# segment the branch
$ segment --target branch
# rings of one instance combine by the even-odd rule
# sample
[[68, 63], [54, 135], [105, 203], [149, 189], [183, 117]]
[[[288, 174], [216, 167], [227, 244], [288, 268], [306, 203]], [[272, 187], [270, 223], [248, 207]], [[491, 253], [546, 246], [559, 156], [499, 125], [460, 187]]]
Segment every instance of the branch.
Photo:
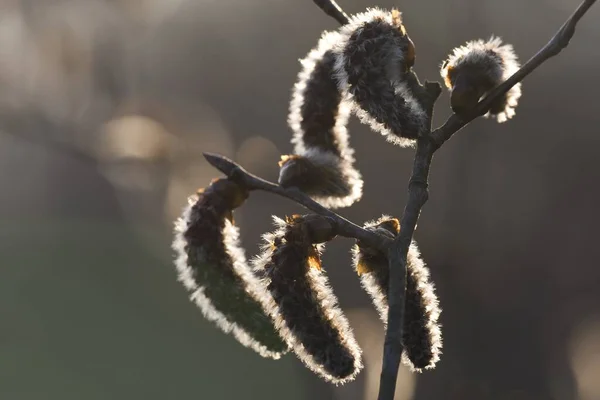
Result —
[[211, 153], [203, 153], [207, 161], [214, 167], [222, 172], [230, 179], [242, 185], [249, 190], [260, 190], [269, 192], [289, 199], [318, 214], [329, 218], [335, 223], [336, 229], [336, 233], [345, 237], [357, 239], [371, 247], [384, 251], [387, 251], [392, 241], [386, 237], [365, 229], [357, 225], [334, 212], [324, 207], [296, 188], [289, 188], [285, 189], [278, 185], [263, 179], [250, 173], [238, 164], [223, 156]]
[[341, 25], [346, 25], [349, 21], [349, 17], [334, 0], [313, 0], [315, 4], [329, 16], [335, 19]]

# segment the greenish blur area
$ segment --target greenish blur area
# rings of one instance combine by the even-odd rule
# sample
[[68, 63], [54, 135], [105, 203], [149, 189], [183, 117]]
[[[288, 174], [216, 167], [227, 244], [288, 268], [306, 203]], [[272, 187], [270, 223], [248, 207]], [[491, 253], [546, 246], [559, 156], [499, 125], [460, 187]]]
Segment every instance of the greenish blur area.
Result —
[[305, 399], [300, 382], [294, 377], [295, 356], [289, 355], [277, 361], [263, 359], [213, 327], [187, 299], [185, 291], [176, 281], [176, 274], [164, 242], [155, 242], [160, 254], [152, 257], [126, 224], [104, 222], [100, 220], [4, 221], [0, 230], [0, 252], [2, 259], [0, 286], [0, 400], [29, 400], [186, 399], [279, 399], [284, 392], [286, 399]]

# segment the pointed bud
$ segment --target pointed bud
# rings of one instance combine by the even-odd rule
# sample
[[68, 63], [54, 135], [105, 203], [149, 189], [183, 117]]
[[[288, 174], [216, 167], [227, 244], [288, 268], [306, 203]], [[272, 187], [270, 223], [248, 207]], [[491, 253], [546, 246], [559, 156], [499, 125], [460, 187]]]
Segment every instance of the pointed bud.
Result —
[[199, 307], [206, 318], [216, 324], [223, 332], [232, 334], [241, 344], [254, 350], [264, 357], [277, 359], [287, 351], [287, 346], [281, 339], [269, 317], [264, 314], [259, 298], [260, 282], [246, 261], [244, 250], [240, 246], [238, 229], [233, 225], [232, 211], [243, 204], [248, 195], [247, 191], [233, 182], [226, 179], [216, 179], [206, 188], [198, 191], [197, 195], [191, 196], [181, 218], [176, 222], [173, 246], [177, 256], [176, 263], [179, 278], [190, 294], [191, 300]]

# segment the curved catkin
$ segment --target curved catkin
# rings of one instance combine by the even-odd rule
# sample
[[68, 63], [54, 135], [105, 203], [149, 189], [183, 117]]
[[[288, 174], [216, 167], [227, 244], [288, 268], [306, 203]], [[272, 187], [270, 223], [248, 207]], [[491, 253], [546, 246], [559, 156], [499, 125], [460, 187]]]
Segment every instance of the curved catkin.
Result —
[[[439, 359], [441, 352], [442, 343], [441, 332], [438, 320], [440, 313], [439, 303], [433, 285], [430, 281], [429, 272], [421, 258], [416, 242], [412, 241], [407, 256], [407, 274], [403, 336], [404, 347], [403, 362], [416, 371], [433, 368]], [[388, 307], [389, 270], [387, 255], [374, 249], [369, 248], [359, 243], [352, 248], [354, 267], [360, 277], [362, 286], [370, 295], [382, 321], [387, 325]], [[399, 234], [400, 226], [397, 219], [382, 215], [380, 219], [365, 224], [365, 228], [369, 229], [393, 238]]]
[[244, 250], [240, 245], [238, 228], [233, 225], [232, 210], [241, 205], [247, 196], [246, 191], [234, 183], [225, 179], [214, 180], [209, 187], [188, 198], [188, 205], [175, 225], [175, 237], [172, 246], [177, 255], [176, 262], [178, 277], [190, 294], [191, 300], [199, 307], [206, 318], [216, 324], [223, 332], [232, 334], [241, 344], [254, 350], [262, 356], [277, 359], [287, 351], [287, 347], [278, 334], [270, 318], [264, 314], [258, 297], [260, 282], [246, 261]]
[[[521, 68], [511, 44], [502, 44], [501, 38], [493, 37], [487, 41], [481, 40], [471, 41], [460, 47], [454, 49], [446, 61], [442, 64], [441, 73], [446, 85], [452, 92], [451, 102], [453, 110], [458, 113], [469, 110], [474, 107], [476, 103], [492, 89], [506, 80]], [[516, 107], [521, 96], [521, 83], [517, 83], [503, 96], [493, 103], [486, 117], [494, 117], [501, 123], [514, 116]]]
[[294, 155], [282, 156], [279, 184], [285, 187], [295, 186], [326, 207], [343, 207], [348, 206], [361, 199], [363, 182], [360, 174], [354, 167], [353, 149], [348, 145], [348, 135], [346, 127], [350, 112], [349, 104], [343, 100], [333, 74], [335, 59], [331, 49], [340, 36], [334, 32], [325, 32], [314, 49], [301, 61], [302, 69], [294, 86], [289, 110], [288, 123], [293, 132]]
[[427, 129], [427, 115], [424, 108], [413, 94], [413, 81], [406, 79], [415, 60], [415, 48], [402, 23], [400, 12], [396, 10], [388, 11], [374, 8], [351, 17], [350, 22], [339, 29], [340, 38], [335, 48], [336, 62], [335, 68], [339, 86], [353, 104], [353, 110], [362, 122], [369, 125], [374, 130], [384, 135], [388, 141], [404, 147], [413, 145], [415, 139]]
[[264, 236], [265, 242], [262, 254], [254, 260], [255, 269], [264, 274], [263, 284], [271, 295], [264, 298], [264, 307], [272, 317], [281, 335], [298, 357], [310, 369], [326, 380], [336, 384], [352, 381], [362, 368], [361, 351], [345, 316], [338, 306], [338, 302], [330, 287], [325, 273], [321, 267], [320, 256], [322, 245], [310, 244], [315, 241], [304, 223], [304, 217], [294, 216], [285, 221], [274, 217], [277, 230]]

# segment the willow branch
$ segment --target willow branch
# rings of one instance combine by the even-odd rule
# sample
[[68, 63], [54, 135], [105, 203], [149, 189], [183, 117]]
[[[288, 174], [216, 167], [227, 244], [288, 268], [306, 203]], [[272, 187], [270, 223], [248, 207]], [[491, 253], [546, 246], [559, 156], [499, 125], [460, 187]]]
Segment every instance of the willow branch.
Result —
[[[401, 222], [400, 233], [388, 250], [390, 270], [388, 326], [386, 333], [378, 400], [393, 400], [399, 366], [403, 349], [402, 332], [404, 313], [404, 302], [406, 283], [406, 268], [407, 254], [418, 220], [422, 208], [428, 199], [428, 176], [433, 154], [454, 134], [476, 118], [486, 114], [494, 101], [502, 96], [547, 60], [561, 52], [569, 43], [574, 34], [576, 25], [596, 0], [584, 0], [569, 19], [563, 25], [547, 44], [512, 76], [485, 96], [467, 115], [452, 115], [442, 126], [418, 140], [409, 187], [408, 199]], [[338, 6], [332, 1], [314, 1], [325, 11]], [[433, 112], [432, 106], [430, 110], [430, 120]]]
[[341, 236], [357, 239], [371, 247], [386, 251], [391, 243], [390, 239], [386, 237], [365, 229], [357, 225], [334, 212], [324, 207], [296, 188], [284, 188], [278, 185], [263, 179], [249, 172], [233, 161], [221, 155], [210, 153], [204, 153], [204, 156], [211, 165], [222, 172], [230, 179], [242, 185], [247, 189], [251, 191], [258, 190], [269, 192], [291, 200], [320, 215], [328, 217], [335, 223], [336, 229], [336, 233]]
[[340, 25], [346, 25], [349, 21], [349, 17], [334, 0], [313, 0], [315, 4], [329, 16], [335, 19]]

